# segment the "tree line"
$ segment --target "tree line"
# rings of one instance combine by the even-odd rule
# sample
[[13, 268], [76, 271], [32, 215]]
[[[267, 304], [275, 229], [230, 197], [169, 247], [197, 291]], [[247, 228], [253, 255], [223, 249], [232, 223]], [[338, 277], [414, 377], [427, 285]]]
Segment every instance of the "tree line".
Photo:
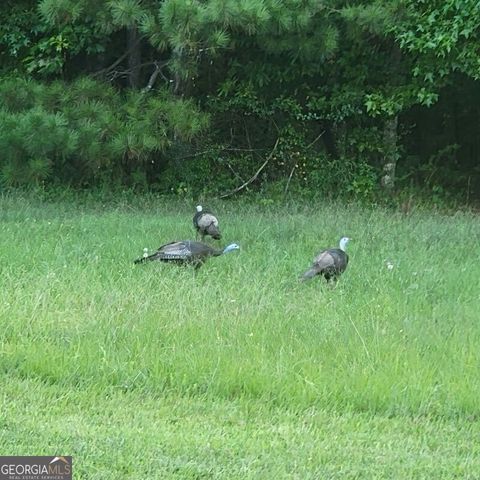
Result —
[[122, 185], [190, 195], [206, 193], [227, 196], [253, 190], [275, 195], [337, 196], [341, 194], [359, 198], [391, 197], [405, 192], [420, 191], [434, 198], [451, 197], [467, 203], [480, 197], [479, 127], [480, 4], [473, 0], [350, 0], [109, 0], [5, 0], [0, 7], [0, 178], [4, 185], [61, 184], [81, 187]]

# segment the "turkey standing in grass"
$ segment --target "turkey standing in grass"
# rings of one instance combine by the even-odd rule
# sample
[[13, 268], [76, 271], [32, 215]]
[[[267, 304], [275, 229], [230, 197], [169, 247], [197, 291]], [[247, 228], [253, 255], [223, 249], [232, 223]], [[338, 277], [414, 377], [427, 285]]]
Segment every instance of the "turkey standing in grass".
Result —
[[197, 236], [199, 232], [203, 242], [205, 235], [210, 235], [214, 239], [218, 240], [221, 238], [221, 234], [219, 230], [219, 226], [218, 219], [214, 216], [212, 212], [203, 209], [201, 205], [196, 206], [196, 213], [193, 218], [193, 225], [197, 232]]
[[222, 249], [216, 249], [197, 241], [186, 240], [166, 244], [160, 247], [154, 254], [135, 260], [135, 264], [156, 260], [166, 262], [171, 262], [179, 264], [191, 264], [198, 268], [211, 256], [218, 256], [240, 248], [237, 244], [233, 243]]
[[308, 280], [318, 275], [324, 276], [327, 282], [331, 279], [337, 280], [338, 277], [344, 272], [347, 267], [349, 258], [345, 250], [350, 238], [346, 237], [341, 237], [339, 244], [339, 248], [335, 248], [323, 250], [315, 257], [311, 268], [304, 273], [300, 279], [302, 281]]

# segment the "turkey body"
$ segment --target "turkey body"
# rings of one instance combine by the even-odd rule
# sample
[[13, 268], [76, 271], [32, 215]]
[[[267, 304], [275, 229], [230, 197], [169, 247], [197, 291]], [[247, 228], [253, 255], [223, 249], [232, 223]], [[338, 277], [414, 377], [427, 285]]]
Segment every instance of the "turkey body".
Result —
[[349, 240], [347, 237], [343, 237], [340, 241], [340, 248], [334, 248], [323, 250], [314, 258], [311, 268], [306, 271], [300, 279], [303, 281], [308, 280], [318, 275], [322, 276], [329, 282], [331, 279], [336, 280], [346, 269], [348, 264], [349, 258], [345, 250], [346, 245]]
[[133, 261], [135, 264], [144, 263], [150, 261], [158, 261], [175, 263], [180, 264], [190, 264], [198, 268], [210, 257], [215, 256], [219, 256], [233, 250], [239, 249], [238, 245], [232, 244], [222, 249], [216, 249], [200, 242], [187, 240], [168, 243], [162, 246], [153, 254]]
[[214, 239], [218, 240], [221, 239], [221, 234], [219, 228], [219, 223], [217, 217], [213, 213], [208, 210], [203, 209], [200, 205], [196, 207], [196, 212], [193, 218], [193, 225], [197, 232], [197, 236], [199, 233], [203, 242], [205, 236], [210, 236]]

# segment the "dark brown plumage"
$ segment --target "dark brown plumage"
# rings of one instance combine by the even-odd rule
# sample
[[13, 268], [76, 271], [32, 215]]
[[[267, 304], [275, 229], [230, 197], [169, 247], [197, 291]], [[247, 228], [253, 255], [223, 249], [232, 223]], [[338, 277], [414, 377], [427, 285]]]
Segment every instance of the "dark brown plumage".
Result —
[[197, 232], [197, 237], [199, 233], [203, 242], [205, 236], [210, 236], [214, 239], [218, 240], [221, 239], [221, 234], [219, 228], [219, 224], [218, 220], [214, 214], [208, 210], [204, 209], [200, 204], [196, 208], [196, 212], [193, 218], [193, 225]]
[[349, 239], [348, 237], [341, 237], [339, 248], [332, 248], [321, 251], [314, 259], [311, 268], [306, 271], [299, 279], [303, 281], [308, 280], [318, 275], [323, 276], [328, 281], [332, 279], [335, 280], [344, 272], [347, 267], [349, 259], [345, 249]]

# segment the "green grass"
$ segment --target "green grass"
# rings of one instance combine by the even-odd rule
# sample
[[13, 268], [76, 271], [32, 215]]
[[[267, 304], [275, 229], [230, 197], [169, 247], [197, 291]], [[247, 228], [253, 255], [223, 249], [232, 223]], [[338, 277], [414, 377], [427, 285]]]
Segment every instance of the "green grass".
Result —
[[[213, 205], [221, 221], [225, 243], [238, 242], [242, 250], [211, 260], [199, 271], [157, 263], [134, 266], [132, 260], [170, 240], [193, 238], [193, 205], [145, 198], [127, 198], [109, 202], [42, 201], [31, 196], [11, 195], [0, 199], [1, 238], [0, 364], [3, 423], [0, 433], [0, 452], [7, 454], [73, 454], [77, 478], [479, 478], [480, 348], [480, 219], [468, 212], [447, 216], [421, 211], [405, 217], [390, 211], [335, 204], [261, 208], [225, 202]], [[343, 234], [353, 238], [349, 245], [350, 265], [335, 289], [318, 279], [302, 285], [297, 279], [321, 248], [335, 245]]]

